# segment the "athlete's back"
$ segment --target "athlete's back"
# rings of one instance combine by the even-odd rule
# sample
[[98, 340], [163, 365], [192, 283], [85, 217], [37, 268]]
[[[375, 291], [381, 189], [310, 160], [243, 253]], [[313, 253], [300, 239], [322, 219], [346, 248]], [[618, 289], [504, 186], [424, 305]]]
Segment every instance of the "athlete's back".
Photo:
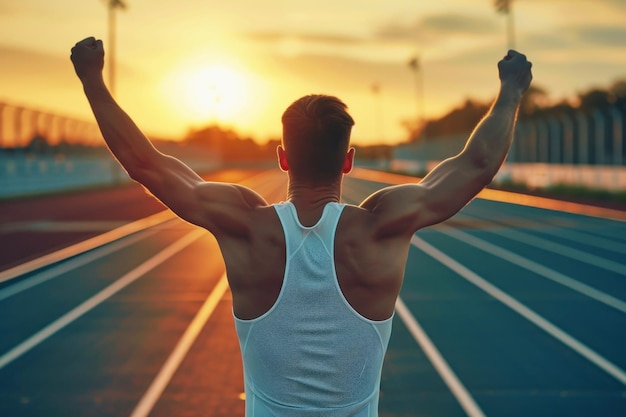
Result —
[[357, 312], [345, 298], [335, 272], [335, 232], [344, 207], [336, 203], [327, 203], [320, 218], [313, 226], [303, 226], [300, 222], [294, 205], [288, 202], [274, 206], [285, 236], [286, 252], [282, 286], [275, 302], [269, 310], [257, 318], [245, 320], [235, 317], [243, 358], [247, 404], [246, 415], [250, 417], [289, 416], [353, 416], [374, 417], [378, 415], [378, 397], [382, 363], [391, 331], [391, 317], [381, 321], [369, 320]]

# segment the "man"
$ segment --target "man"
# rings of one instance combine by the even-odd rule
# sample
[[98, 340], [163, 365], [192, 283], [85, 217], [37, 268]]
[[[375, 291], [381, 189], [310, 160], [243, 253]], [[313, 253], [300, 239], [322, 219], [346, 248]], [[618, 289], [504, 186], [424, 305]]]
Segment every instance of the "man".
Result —
[[91, 37], [77, 43], [72, 50], [72, 61], [108, 147], [127, 172], [180, 217], [213, 233], [222, 251], [233, 296], [233, 310], [243, 358], [246, 394], [246, 416], [377, 416], [379, 384], [383, 359], [390, 335], [395, 302], [401, 286], [411, 237], [419, 229], [442, 221], [455, 214], [492, 180], [508, 153], [521, 96], [531, 83], [531, 65], [523, 55], [511, 50], [498, 64], [501, 87], [493, 106], [470, 137], [463, 151], [439, 164], [419, 183], [387, 187], [366, 198], [359, 206], [339, 204], [342, 179], [352, 168], [355, 150], [348, 145], [353, 122], [343, 103], [335, 97], [312, 95], [297, 100], [283, 113], [283, 145], [277, 148], [279, 165], [289, 175], [288, 202], [270, 206], [259, 194], [240, 185], [206, 182], [180, 161], [157, 151], [109, 94], [102, 77], [104, 54], [102, 42]]

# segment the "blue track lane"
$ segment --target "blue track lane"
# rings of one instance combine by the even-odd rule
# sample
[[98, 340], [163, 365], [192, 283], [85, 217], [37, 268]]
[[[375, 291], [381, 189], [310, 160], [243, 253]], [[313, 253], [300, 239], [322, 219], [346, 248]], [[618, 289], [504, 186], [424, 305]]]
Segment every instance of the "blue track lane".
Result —
[[[578, 343], [606, 360], [619, 371], [626, 369], [626, 312], [618, 307], [626, 307], [626, 261], [625, 257], [626, 223], [557, 211], [477, 199], [446, 223], [417, 232], [417, 237], [451, 259], [437, 259], [414, 246], [410, 251], [401, 298], [461, 382], [486, 416], [626, 416], [626, 385], [568, 345], [469, 281], [448, 266], [453, 263], [460, 265], [514, 299]], [[447, 403], [458, 399], [442, 392], [442, 379], [429, 363], [420, 347], [397, 318], [383, 375], [381, 409], [383, 416], [461, 416], [467, 414], [460, 407]], [[356, 179], [346, 200], [354, 203], [374, 188]], [[588, 288], [617, 301], [617, 308], [588, 296]]]

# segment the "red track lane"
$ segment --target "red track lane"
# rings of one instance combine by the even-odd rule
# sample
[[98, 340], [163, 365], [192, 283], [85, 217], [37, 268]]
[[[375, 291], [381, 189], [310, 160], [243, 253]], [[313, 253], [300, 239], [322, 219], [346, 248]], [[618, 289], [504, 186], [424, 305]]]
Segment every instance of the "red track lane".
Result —
[[[150, 195], [140, 186], [133, 183], [120, 187], [59, 194], [0, 202], [0, 271], [4, 270], [113, 229], [124, 224], [143, 218], [164, 210], [164, 206]], [[215, 172], [204, 177], [208, 180], [217, 181], [238, 182], [260, 171], [233, 169]]]

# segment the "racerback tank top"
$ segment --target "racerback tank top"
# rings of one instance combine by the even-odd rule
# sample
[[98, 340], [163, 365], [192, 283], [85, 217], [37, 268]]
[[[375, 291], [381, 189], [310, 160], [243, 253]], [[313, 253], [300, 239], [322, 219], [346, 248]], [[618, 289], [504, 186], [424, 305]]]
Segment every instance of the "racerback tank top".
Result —
[[327, 203], [319, 220], [313, 227], [301, 226], [293, 203], [287, 202], [274, 205], [283, 228], [286, 242], [286, 263], [282, 287], [276, 302], [266, 313], [255, 319], [244, 320], [234, 317], [243, 360], [246, 397], [246, 417], [278, 417], [283, 416], [314, 417], [374, 417], [378, 415], [378, 402], [382, 365], [391, 332], [392, 317], [383, 321], [373, 321], [362, 316], [350, 306], [341, 291], [336, 275], [334, 257], [335, 231], [344, 206], [338, 203]]

